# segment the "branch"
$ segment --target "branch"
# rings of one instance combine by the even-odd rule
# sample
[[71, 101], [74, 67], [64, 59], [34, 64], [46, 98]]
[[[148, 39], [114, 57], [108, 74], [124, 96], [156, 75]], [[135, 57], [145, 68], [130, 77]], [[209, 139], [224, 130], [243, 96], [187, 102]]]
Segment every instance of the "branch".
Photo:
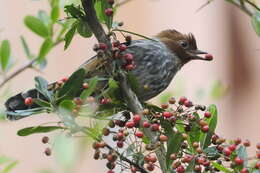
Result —
[[106, 143], [106, 147], [116, 153], [120, 158], [122, 160], [130, 164], [131, 165], [132, 165], [137, 168], [138, 168], [141, 173], [148, 173], [145, 169], [138, 164], [134, 162], [132, 162], [132, 161], [125, 157], [117, 151], [112, 148], [112, 147], [107, 144]]
[[32, 67], [32, 66], [37, 60], [37, 58], [35, 58], [33, 59], [26, 64], [21, 67], [14, 72], [10, 75], [5, 78], [0, 84], [0, 88], [4, 86], [9, 80], [13, 79], [13, 78], [21, 73], [27, 69]]
[[[86, 21], [88, 25], [91, 29], [98, 41], [107, 44], [107, 45], [109, 49], [107, 52], [105, 52], [108, 57], [111, 57], [111, 52], [112, 46], [109, 39], [106, 34], [104, 30], [98, 20], [95, 9], [94, 8], [93, 0], [81, 0], [86, 16]], [[121, 89], [125, 95], [128, 104], [131, 111], [134, 113], [142, 114], [143, 109], [142, 105], [135, 94], [128, 85], [126, 77], [124, 74], [121, 74], [118, 81], [119, 81]], [[165, 155], [165, 149], [163, 145], [160, 145], [160, 148], [155, 152], [159, 161], [162, 172], [165, 173], [167, 172], [166, 160]], [[156, 135], [156, 133], [148, 129], [145, 129], [144, 132], [145, 134], [151, 141], [153, 143], [157, 142]], [[146, 119], [143, 115], [143, 120], [139, 123], [141, 123]]]
[[[9, 81], [18, 75], [26, 70], [26, 69], [31, 68], [32, 68], [34, 63], [38, 60], [38, 57], [34, 58], [28, 62], [24, 65], [19, 68], [10, 75], [5, 78], [4, 79], [0, 84], [0, 88], [2, 87]], [[58, 39], [53, 45], [53, 47], [57, 45], [63, 41], [64, 41], [63, 37], [62, 39]]]
[[116, 8], [124, 5], [130, 2], [131, 1], [133, 0], [124, 0], [120, 2], [118, 2], [115, 6]]

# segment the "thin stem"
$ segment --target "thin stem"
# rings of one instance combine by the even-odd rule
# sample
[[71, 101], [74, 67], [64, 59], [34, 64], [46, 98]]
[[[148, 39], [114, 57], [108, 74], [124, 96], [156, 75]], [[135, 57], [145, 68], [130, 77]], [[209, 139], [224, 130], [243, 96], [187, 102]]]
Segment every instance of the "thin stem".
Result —
[[118, 2], [115, 6], [116, 8], [120, 7], [130, 2], [130, 1], [134, 1], [132, 0], [124, 0], [120, 2]]
[[155, 40], [146, 36], [139, 34], [129, 31], [121, 29], [114, 29], [111, 31], [116, 31], [123, 32], [138, 36], [142, 38], [144, 38], [152, 41], [156, 41], [157, 43], [157, 40]]
[[[26, 69], [31, 68], [32, 68], [34, 63], [38, 60], [38, 57], [37, 57], [33, 59], [28, 62], [24, 65], [19, 68], [10, 75], [4, 78], [4, 79], [0, 84], [0, 88], [2, 87], [9, 81], [18, 75], [26, 70]], [[60, 39], [56, 41], [53, 45], [53, 47], [57, 45], [63, 41], [65, 39]]]
[[252, 6], [253, 7], [260, 12], [260, 8], [254, 3], [248, 0], [243, 0]]

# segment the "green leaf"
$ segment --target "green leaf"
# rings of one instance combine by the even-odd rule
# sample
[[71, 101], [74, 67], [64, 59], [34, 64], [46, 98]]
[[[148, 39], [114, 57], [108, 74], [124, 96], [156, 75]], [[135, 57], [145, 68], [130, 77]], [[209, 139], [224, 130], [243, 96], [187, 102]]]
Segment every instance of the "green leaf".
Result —
[[97, 77], [92, 78], [89, 83], [89, 87], [82, 92], [80, 96], [81, 99], [84, 100], [94, 92], [96, 88], [96, 86], [98, 82], [98, 77], [96, 76]]
[[95, 8], [97, 15], [98, 18], [100, 22], [105, 23], [109, 31], [111, 29], [113, 21], [113, 17], [111, 16], [107, 16], [105, 13], [105, 9], [107, 8], [111, 8], [111, 6], [112, 5], [108, 4], [107, 0], [98, 0], [100, 1], [96, 1], [95, 4]]
[[209, 131], [206, 133], [201, 133], [200, 139], [200, 143], [202, 148], [203, 149], [207, 148], [210, 144], [211, 142], [211, 138], [215, 131], [217, 124], [217, 109], [215, 105], [210, 105], [208, 109], [208, 110], [211, 114], [211, 117], [210, 118], [206, 120], [209, 126]]
[[185, 172], [189, 173], [193, 173], [194, 172], [195, 162], [196, 159], [194, 158], [190, 161], [192, 162], [189, 162], [187, 167], [185, 171]]
[[51, 104], [41, 99], [34, 99], [33, 102], [42, 107], [49, 107], [50, 109], [51, 105]]
[[12, 162], [5, 167], [1, 172], [2, 173], [9, 173], [18, 163], [18, 161], [14, 161]]
[[69, 5], [68, 5], [64, 7], [64, 11], [68, 14], [74, 18], [79, 18], [83, 19], [84, 15], [84, 14], [81, 10], [80, 8], [76, 8], [73, 4]]
[[59, 16], [60, 9], [58, 5], [56, 6], [54, 6], [51, 11], [51, 16], [52, 22], [56, 22], [58, 20]]
[[25, 25], [33, 32], [40, 36], [45, 38], [49, 36], [49, 32], [48, 29], [41, 20], [33, 16], [26, 16], [24, 20]]
[[229, 169], [225, 167], [224, 166], [219, 164], [215, 162], [211, 162], [214, 167], [219, 170], [224, 172], [225, 173], [231, 173], [233, 172]]
[[50, 101], [52, 100], [52, 98], [50, 92], [48, 90], [48, 83], [44, 78], [40, 77], [35, 77], [35, 86], [37, 90], [38, 91], [42, 94]]
[[10, 60], [10, 52], [11, 52], [10, 48], [10, 44], [8, 40], [6, 40], [2, 41], [2, 42], [0, 50], [1, 66], [4, 72], [6, 70], [9, 64]]
[[167, 166], [169, 169], [173, 161], [170, 159], [170, 155], [174, 153], [178, 153], [179, 149], [180, 150], [182, 142], [183, 142], [182, 134], [180, 133], [173, 133], [173, 135], [169, 137], [169, 139], [167, 143], [167, 149], [166, 158]]
[[24, 51], [28, 59], [32, 59], [32, 57], [27, 43], [24, 37], [22, 36], [20, 37]]
[[77, 153], [77, 146], [75, 141], [73, 138], [65, 136], [66, 135], [60, 135], [56, 137], [55, 136], [54, 143], [55, 144], [53, 147], [53, 154], [58, 163], [65, 169], [63, 170], [68, 170], [72, 168], [75, 164], [78, 156]]
[[257, 35], [260, 36], [260, 13], [258, 12], [257, 12], [252, 16], [251, 21], [252, 25]]
[[219, 151], [217, 150], [216, 146], [212, 146], [210, 147], [209, 147], [203, 150], [206, 155], [209, 159], [214, 159], [215, 160], [220, 157]]
[[3, 164], [12, 160], [12, 159], [9, 158], [4, 156], [1, 156], [0, 159], [0, 164]]
[[52, 48], [53, 47], [53, 43], [51, 39], [50, 38], [46, 38], [44, 42], [42, 43], [38, 57], [38, 62], [40, 63], [44, 60], [46, 56]]
[[42, 21], [45, 26], [49, 26], [51, 22], [50, 16], [48, 15], [46, 11], [40, 10], [39, 10], [37, 15], [40, 20]]
[[81, 20], [80, 20], [78, 24], [77, 29], [78, 33], [83, 37], [88, 38], [92, 36], [93, 34], [90, 28], [87, 23], [88, 22], [85, 22]]
[[70, 44], [75, 34], [76, 28], [77, 30], [78, 21], [77, 21], [73, 23], [70, 29], [65, 35], [65, 43], [64, 50], [66, 50]]
[[170, 98], [171, 98], [173, 94], [169, 92], [165, 92], [167, 93], [163, 93], [160, 97], [160, 103], [167, 103]]
[[58, 94], [59, 99], [61, 96], [62, 98], [63, 99], [72, 99], [77, 96], [82, 88], [82, 86], [85, 76], [85, 70], [82, 68], [81, 68], [75, 72], [70, 76], [68, 80], [63, 86], [60, 90]]
[[132, 90], [138, 95], [139, 91], [140, 87], [139, 89], [140, 86], [136, 77], [137, 76], [135, 76], [130, 72], [128, 72], [127, 75], [127, 79], [129, 83]]
[[46, 133], [57, 130], [64, 129], [64, 127], [58, 126], [36, 126], [34, 127], [29, 127], [22, 129], [17, 132], [17, 135], [22, 136], [27, 136], [38, 133]]

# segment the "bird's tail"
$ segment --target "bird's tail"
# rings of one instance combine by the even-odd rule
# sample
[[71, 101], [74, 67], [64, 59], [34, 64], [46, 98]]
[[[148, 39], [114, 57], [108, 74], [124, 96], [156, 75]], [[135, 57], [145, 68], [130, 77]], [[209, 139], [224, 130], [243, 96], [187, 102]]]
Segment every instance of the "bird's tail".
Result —
[[17, 112], [15, 111], [37, 108], [41, 107], [42, 106], [35, 104], [37, 103], [33, 103], [30, 105], [26, 105], [25, 103], [25, 99], [29, 97], [34, 98], [41, 98], [42, 100], [46, 100], [46, 99], [40, 92], [35, 89], [31, 89], [26, 92], [20, 93], [16, 95], [9, 98], [5, 103], [5, 104], [7, 115], [6, 114], [7, 119], [12, 120], [16, 120], [27, 117], [27, 115], [22, 115], [24, 116], [17, 114], [19, 115], [14, 114]]

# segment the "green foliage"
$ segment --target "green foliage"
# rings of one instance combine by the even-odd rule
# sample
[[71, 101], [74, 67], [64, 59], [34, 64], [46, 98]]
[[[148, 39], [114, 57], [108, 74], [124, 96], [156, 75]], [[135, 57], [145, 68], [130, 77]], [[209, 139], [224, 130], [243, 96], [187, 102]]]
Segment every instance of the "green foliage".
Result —
[[27, 56], [28, 59], [32, 59], [32, 57], [27, 41], [26, 43], [26, 39], [22, 36], [20, 37], [23, 48], [24, 51], [26, 56]]
[[84, 100], [93, 93], [96, 88], [98, 81], [98, 77], [93, 77], [95, 78], [90, 79], [88, 85], [89, 83], [89, 87], [82, 92], [80, 96], [81, 99]]
[[77, 32], [83, 37], [88, 38], [92, 36], [93, 34], [90, 28], [87, 23], [87, 22], [82, 21], [84, 20], [80, 20], [77, 26]]
[[42, 21], [42, 20], [39, 19], [33, 16], [26, 16], [24, 20], [25, 25], [33, 32], [40, 36], [44, 38], [48, 37], [50, 33], [49, 32], [48, 28], [47, 27]]
[[79, 21], [77, 21], [73, 23], [71, 27], [68, 31], [65, 36], [65, 41], [64, 50], [66, 50], [69, 46], [75, 34], [76, 28], [77, 30], [78, 22]]
[[8, 40], [3, 40], [5, 41], [2, 41], [0, 49], [0, 57], [2, 70], [5, 71], [7, 70], [9, 63], [10, 65], [11, 56], [10, 58], [11, 51], [10, 44]]
[[85, 70], [82, 68], [81, 68], [75, 72], [70, 76], [68, 80], [62, 87], [59, 91], [58, 93], [58, 97], [64, 99], [72, 99], [77, 96], [77, 93], [78, 95], [81, 88], [82, 90], [82, 86], [85, 76]]
[[95, 8], [98, 18], [100, 22], [105, 24], [107, 26], [108, 30], [110, 30], [112, 26], [113, 21], [112, 17], [106, 15], [105, 13], [105, 9], [107, 8], [111, 8], [111, 6], [112, 5], [108, 4], [107, 0], [97, 0], [95, 3]]
[[252, 25], [254, 29], [258, 36], [260, 36], [260, 12], [256, 12], [252, 17], [251, 19]]
[[27, 136], [38, 133], [47, 133], [52, 131], [64, 129], [64, 127], [58, 126], [37, 126], [33, 127], [29, 127], [19, 130], [17, 133], [18, 136]]
[[40, 63], [44, 60], [46, 56], [53, 46], [52, 40], [50, 38], [46, 38], [44, 42], [42, 43], [38, 57], [38, 62]]
[[220, 171], [222, 171], [224, 173], [232, 173], [232, 171], [224, 166], [219, 164], [216, 162], [212, 162], [212, 164], [214, 167]]
[[7, 164], [1, 172], [2, 173], [10, 173], [13, 168], [20, 162], [17, 161], [11, 161], [11, 162]]
[[209, 131], [206, 133], [202, 133], [200, 137], [200, 142], [202, 149], [203, 149], [207, 148], [210, 144], [211, 143], [211, 139], [212, 135], [216, 132], [215, 131], [217, 124], [217, 109], [215, 105], [210, 105], [208, 109], [208, 110], [211, 114], [211, 117], [206, 120], [206, 123], [207, 121], [209, 127]]

